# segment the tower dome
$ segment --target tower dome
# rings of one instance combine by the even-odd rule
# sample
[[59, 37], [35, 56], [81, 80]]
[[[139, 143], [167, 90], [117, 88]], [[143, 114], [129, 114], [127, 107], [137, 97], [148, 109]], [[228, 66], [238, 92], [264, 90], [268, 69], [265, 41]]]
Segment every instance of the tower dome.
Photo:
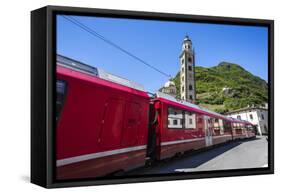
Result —
[[191, 43], [191, 41], [188, 35], [186, 35], [183, 41], [185, 42], [190, 41]]
[[192, 42], [190, 38], [188, 38], [190, 37], [186, 35], [184, 39], [183, 40], [182, 47], [182, 51], [188, 51], [192, 52]]
[[170, 80], [169, 81], [168, 80], [160, 90], [162, 92], [170, 95], [175, 97], [177, 92], [176, 86], [174, 82]]
[[175, 86], [175, 83], [172, 81], [171, 80], [167, 81], [164, 85], [165, 88], [166, 86], [166, 88]]

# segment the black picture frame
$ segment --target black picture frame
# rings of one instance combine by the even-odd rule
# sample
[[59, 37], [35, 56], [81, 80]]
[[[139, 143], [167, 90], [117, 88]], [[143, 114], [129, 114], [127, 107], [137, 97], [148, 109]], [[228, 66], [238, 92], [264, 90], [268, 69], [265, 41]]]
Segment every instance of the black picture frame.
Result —
[[[146, 12], [117, 10], [54, 6], [47, 6], [31, 12], [31, 182], [38, 185], [48, 188], [111, 184], [129, 183], [159, 181], [206, 178], [269, 174], [274, 174], [274, 75], [274, 20], [268, 20], [227, 17], [205, 16], [179, 14]], [[55, 178], [55, 122], [55, 84], [56, 76], [55, 72], [56, 56], [56, 14], [94, 16], [127, 18], [171, 21], [205, 23], [225, 24], [259, 26], [265, 26], [268, 30], [268, 70], [269, 106], [268, 157], [268, 168], [262, 168], [231, 170], [223, 170], [203, 172], [197, 172], [163, 175], [153, 175], [129, 177], [113, 177], [107, 178], [58, 181]]]

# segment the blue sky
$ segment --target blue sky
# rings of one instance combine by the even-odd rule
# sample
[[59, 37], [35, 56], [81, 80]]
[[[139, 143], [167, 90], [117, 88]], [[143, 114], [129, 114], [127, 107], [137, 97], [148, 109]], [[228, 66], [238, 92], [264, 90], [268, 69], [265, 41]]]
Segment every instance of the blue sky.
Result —
[[[268, 67], [268, 52], [267, 47], [268, 43], [267, 39], [268, 35], [266, 27], [208, 24], [180, 22], [170, 22], [146, 20], [122, 19], [95, 17], [75, 16], [74, 18], [81, 22], [113, 42], [132, 53], [166, 73], [175, 76], [179, 69], [179, 57], [184, 36], [188, 35], [191, 39], [196, 52], [195, 65], [207, 67], [215, 66], [222, 61], [232, 62], [240, 65], [253, 74], [258, 76], [267, 81]], [[109, 72], [142, 84], [147, 91], [154, 92], [164, 85], [168, 78], [139, 62], [96, 37], [81, 29], [61, 16], [57, 16], [57, 53], [83, 62], [93, 66], [99, 67]]]

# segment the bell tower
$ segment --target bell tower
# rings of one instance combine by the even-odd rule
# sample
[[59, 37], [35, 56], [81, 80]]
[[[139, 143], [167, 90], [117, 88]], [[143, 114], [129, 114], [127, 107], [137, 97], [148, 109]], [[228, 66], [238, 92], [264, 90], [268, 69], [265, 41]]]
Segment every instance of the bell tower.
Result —
[[192, 46], [192, 42], [187, 35], [185, 37], [182, 44], [182, 49], [179, 59], [180, 57], [180, 95], [181, 99], [185, 100], [192, 103], [195, 103], [196, 99], [195, 86], [195, 63], [194, 50]]

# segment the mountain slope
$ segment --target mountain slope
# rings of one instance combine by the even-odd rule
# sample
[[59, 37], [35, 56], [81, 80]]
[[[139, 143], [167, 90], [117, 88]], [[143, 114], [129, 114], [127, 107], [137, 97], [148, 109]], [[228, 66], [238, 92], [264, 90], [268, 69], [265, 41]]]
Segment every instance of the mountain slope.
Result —
[[[208, 108], [221, 113], [245, 107], [249, 105], [252, 106], [258, 106], [262, 105], [268, 101], [268, 86], [267, 82], [260, 78], [251, 74], [240, 66], [236, 64], [226, 62], [222, 62], [217, 66], [208, 68], [197, 66], [195, 68], [196, 90], [197, 103]], [[178, 92], [180, 91], [179, 89], [180, 85], [179, 72], [173, 80], [175, 82]]]

